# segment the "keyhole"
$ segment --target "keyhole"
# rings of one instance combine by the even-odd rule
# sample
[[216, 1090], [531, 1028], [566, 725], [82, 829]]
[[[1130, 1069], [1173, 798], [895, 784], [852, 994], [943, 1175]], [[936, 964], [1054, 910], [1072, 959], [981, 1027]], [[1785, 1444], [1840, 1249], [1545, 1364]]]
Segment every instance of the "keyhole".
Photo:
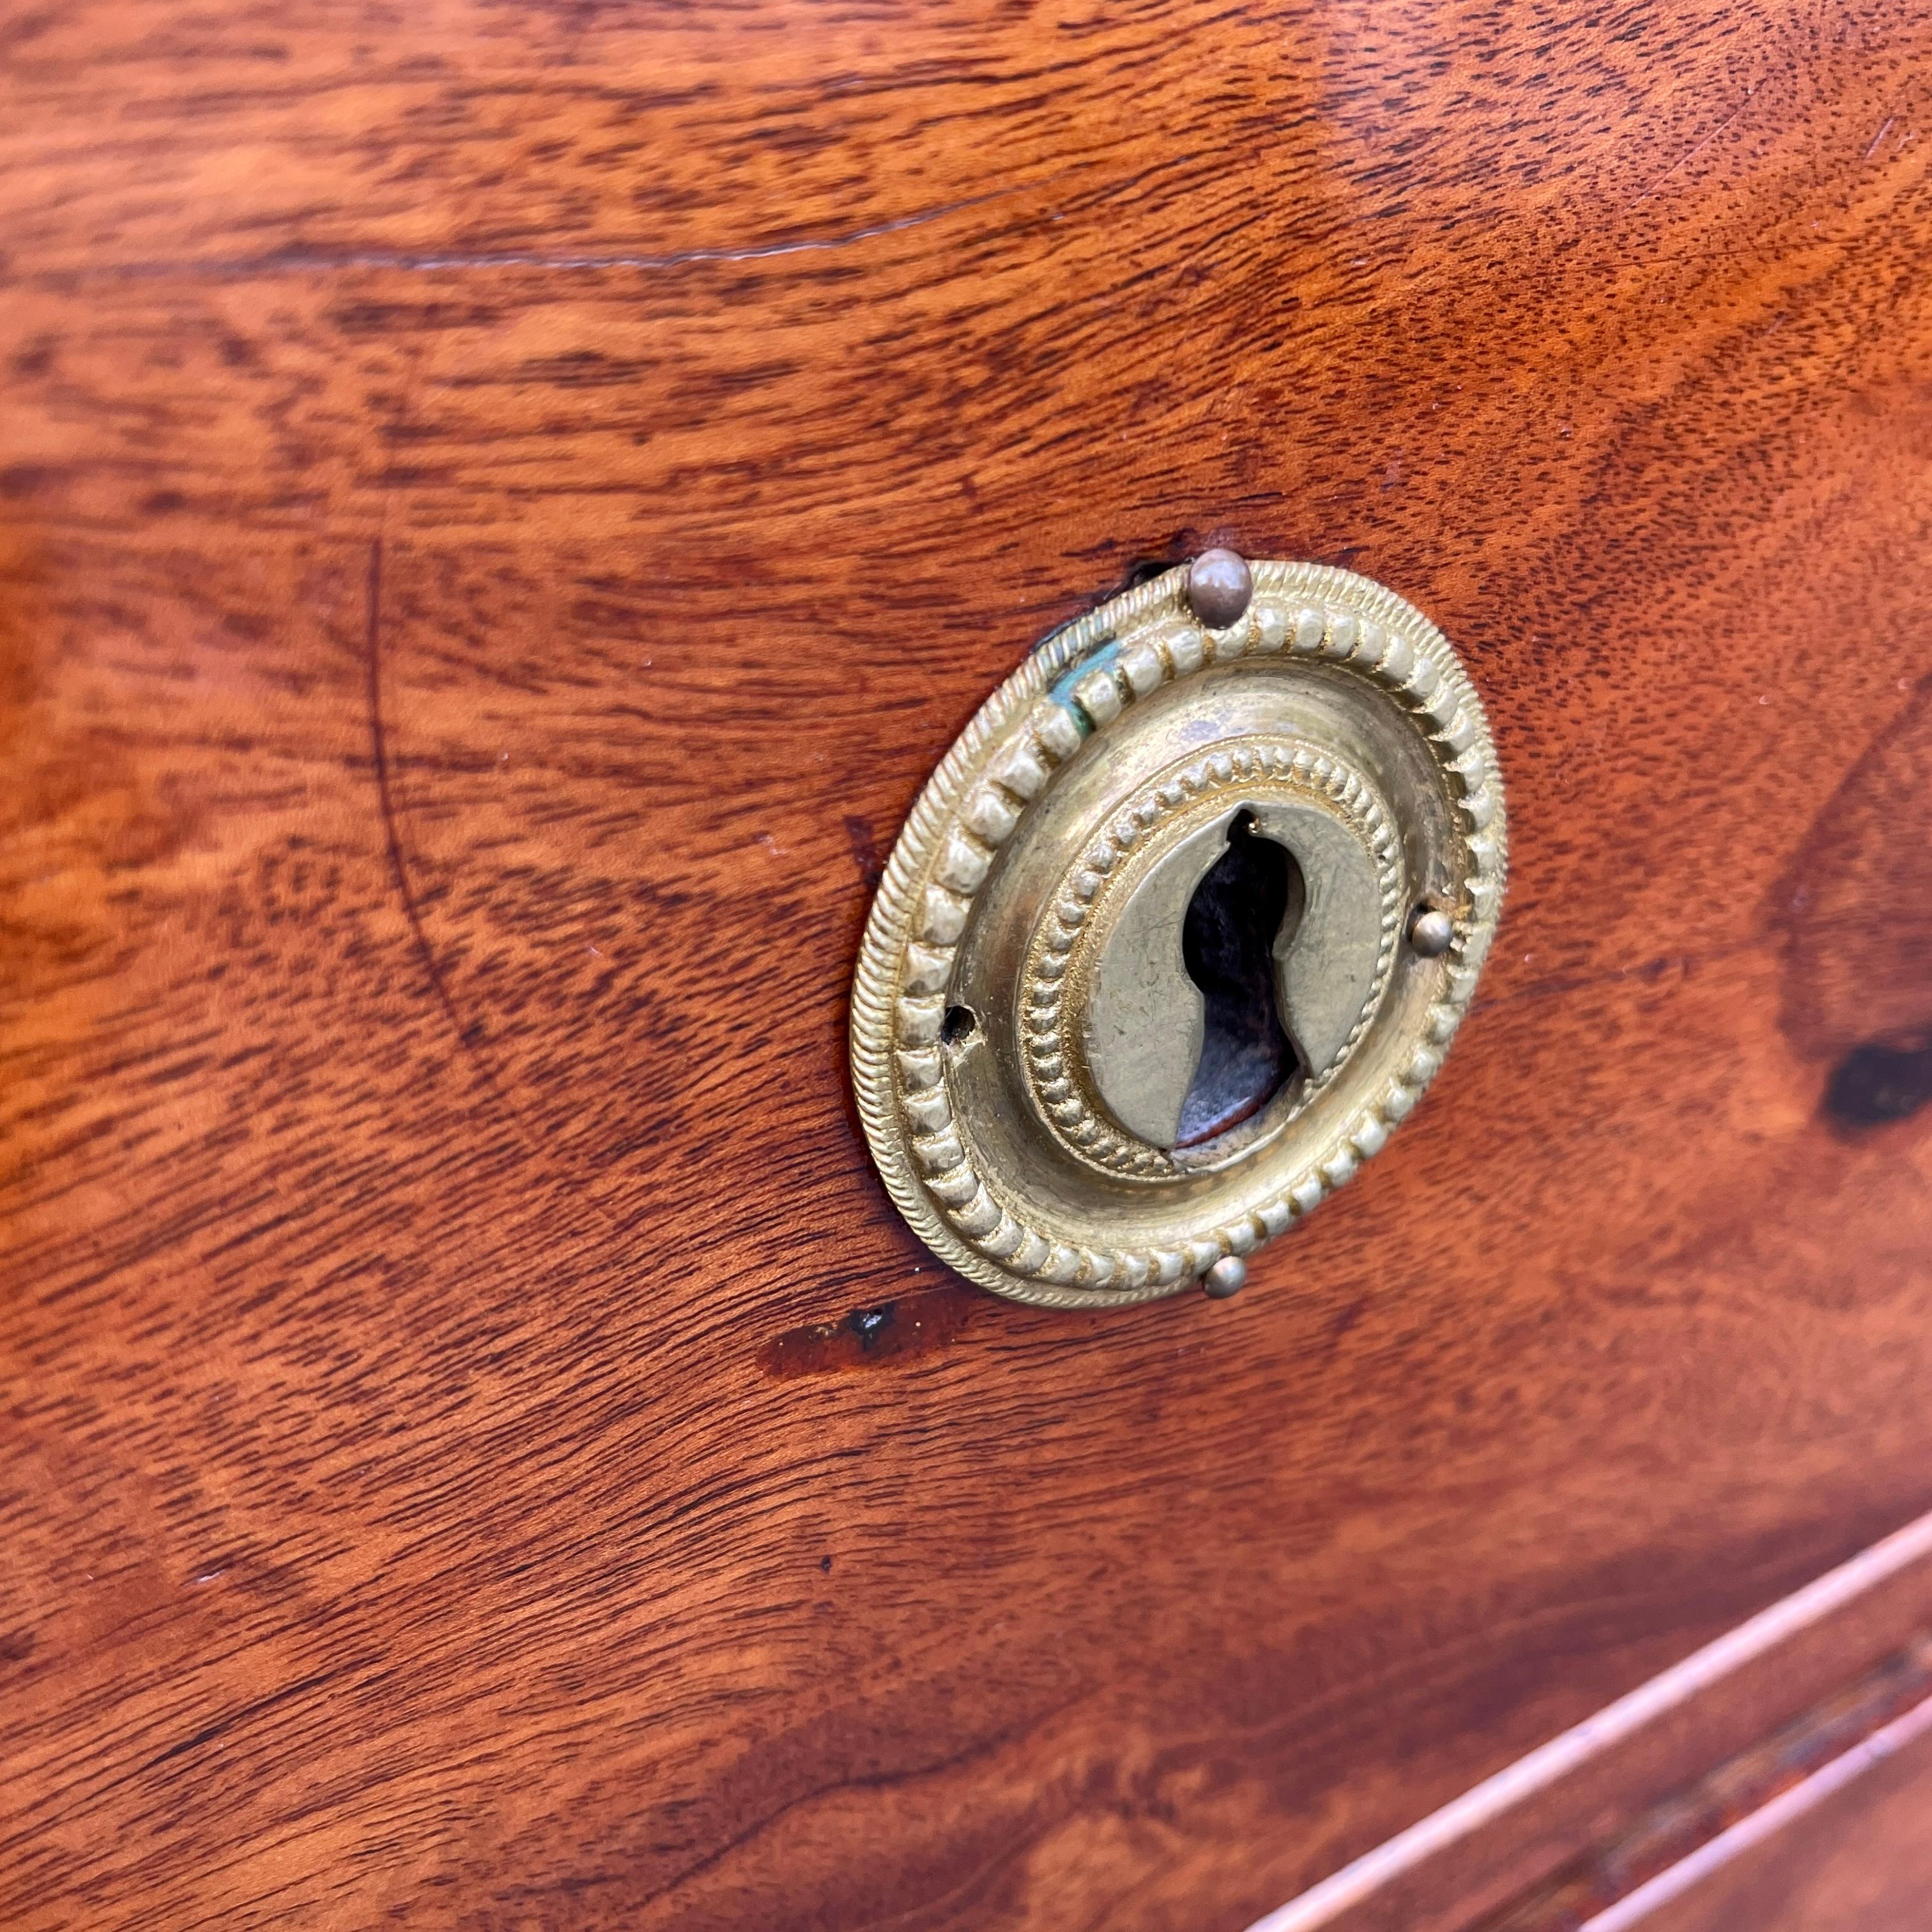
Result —
[[1300, 869], [1285, 847], [1256, 832], [1252, 814], [1244, 810], [1229, 825], [1227, 849], [1198, 885], [1186, 908], [1182, 934], [1184, 968], [1204, 998], [1204, 1037], [1196, 1073], [1181, 1110], [1176, 1148], [1199, 1146], [1256, 1114], [1300, 1070], [1298, 1054], [1280, 1021], [1275, 994], [1274, 949], [1286, 920], [1298, 920], [1305, 896]]

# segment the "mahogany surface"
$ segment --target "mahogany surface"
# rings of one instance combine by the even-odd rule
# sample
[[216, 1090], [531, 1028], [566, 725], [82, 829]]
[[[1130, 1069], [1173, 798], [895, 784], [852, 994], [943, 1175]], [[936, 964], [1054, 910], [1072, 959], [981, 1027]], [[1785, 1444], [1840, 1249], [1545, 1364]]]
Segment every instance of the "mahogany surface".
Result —
[[[1932, 21], [1908, 5], [1048, 3], [210, 6], [81, 0], [0, 14], [0, 1333], [8, 1399], [0, 1569], [0, 1920], [14, 1928], [1237, 1928], [1932, 1502]], [[1366, 571], [1444, 626], [1489, 703], [1510, 790], [1512, 896], [1477, 1009], [1414, 1122], [1229, 1303], [1072, 1317], [1010, 1306], [941, 1278], [872, 1177], [844, 1083], [844, 991], [876, 869], [926, 771], [1028, 645], [1146, 562], [1216, 542]]]

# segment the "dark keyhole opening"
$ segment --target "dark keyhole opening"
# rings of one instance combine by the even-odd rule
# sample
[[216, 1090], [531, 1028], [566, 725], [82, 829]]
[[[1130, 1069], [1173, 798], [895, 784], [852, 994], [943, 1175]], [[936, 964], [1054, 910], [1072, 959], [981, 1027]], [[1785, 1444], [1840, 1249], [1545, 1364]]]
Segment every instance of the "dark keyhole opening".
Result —
[[1259, 1112], [1299, 1070], [1298, 1057], [1280, 1022], [1276, 998], [1272, 949], [1286, 919], [1299, 917], [1304, 892], [1300, 869], [1286, 848], [1256, 832], [1252, 814], [1243, 811], [1229, 826], [1228, 848], [1196, 887], [1185, 916], [1182, 938], [1185, 970], [1204, 998], [1204, 1030], [1200, 1060], [1181, 1112], [1177, 1148], [1190, 1148], [1213, 1139]]

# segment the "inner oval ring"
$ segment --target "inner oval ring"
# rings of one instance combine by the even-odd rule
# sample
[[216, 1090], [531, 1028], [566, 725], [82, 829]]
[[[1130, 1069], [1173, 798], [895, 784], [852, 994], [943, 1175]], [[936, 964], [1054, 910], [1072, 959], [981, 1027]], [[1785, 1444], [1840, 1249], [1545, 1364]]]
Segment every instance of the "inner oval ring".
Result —
[[[1070, 1156], [1106, 1174], [1151, 1184], [1252, 1158], [1286, 1128], [1337, 1076], [1372, 1018], [1388, 985], [1406, 906], [1400, 842], [1382, 800], [1359, 770], [1306, 740], [1272, 734], [1244, 736], [1161, 771], [1127, 799], [1074, 858], [1034, 927], [1017, 994], [1022, 1061], [1030, 1096], [1041, 1122]], [[1127, 891], [1194, 825], [1249, 802], [1273, 799], [1316, 801], [1347, 826], [1375, 862], [1380, 901], [1381, 937], [1369, 989], [1344, 1043], [1321, 1069], [1270, 1102], [1235, 1146], [1215, 1142], [1196, 1160], [1176, 1156], [1132, 1134], [1098, 1101], [1078, 1032], [1084, 972], [1092, 971], [1105, 945], [1108, 901]]]

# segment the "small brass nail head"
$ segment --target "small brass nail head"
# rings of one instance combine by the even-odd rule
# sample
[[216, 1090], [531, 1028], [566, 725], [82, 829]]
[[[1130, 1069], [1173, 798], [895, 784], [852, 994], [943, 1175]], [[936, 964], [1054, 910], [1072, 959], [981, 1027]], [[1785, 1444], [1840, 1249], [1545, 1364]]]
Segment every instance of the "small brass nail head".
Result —
[[1190, 565], [1187, 581], [1187, 600], [1195, 616], [1210, 628], [1224, 629], [1235, 623], [1246, 613], [1253, 594], [1253, 579], [1248, 562], [1232, 550], [1219, 547], [1202, 552]]
[[1202, 1280], [1202, 1289], [1208, 1298], [1218, 1300], [1230, 1298], [1239, 1292], [1246, 1282], [1247, 1270], [1245, 1262], [1238, 1256], [1226, 1256], [1213, 1264]]
[[1426, 958], [1438, 958], [1448, 952], [1455, 938], [1455, 928], [1450, 916], [1438, 908], [1421, 908], [1412, 916], [1408, 931], [1411, 947], [1418, 956]]

